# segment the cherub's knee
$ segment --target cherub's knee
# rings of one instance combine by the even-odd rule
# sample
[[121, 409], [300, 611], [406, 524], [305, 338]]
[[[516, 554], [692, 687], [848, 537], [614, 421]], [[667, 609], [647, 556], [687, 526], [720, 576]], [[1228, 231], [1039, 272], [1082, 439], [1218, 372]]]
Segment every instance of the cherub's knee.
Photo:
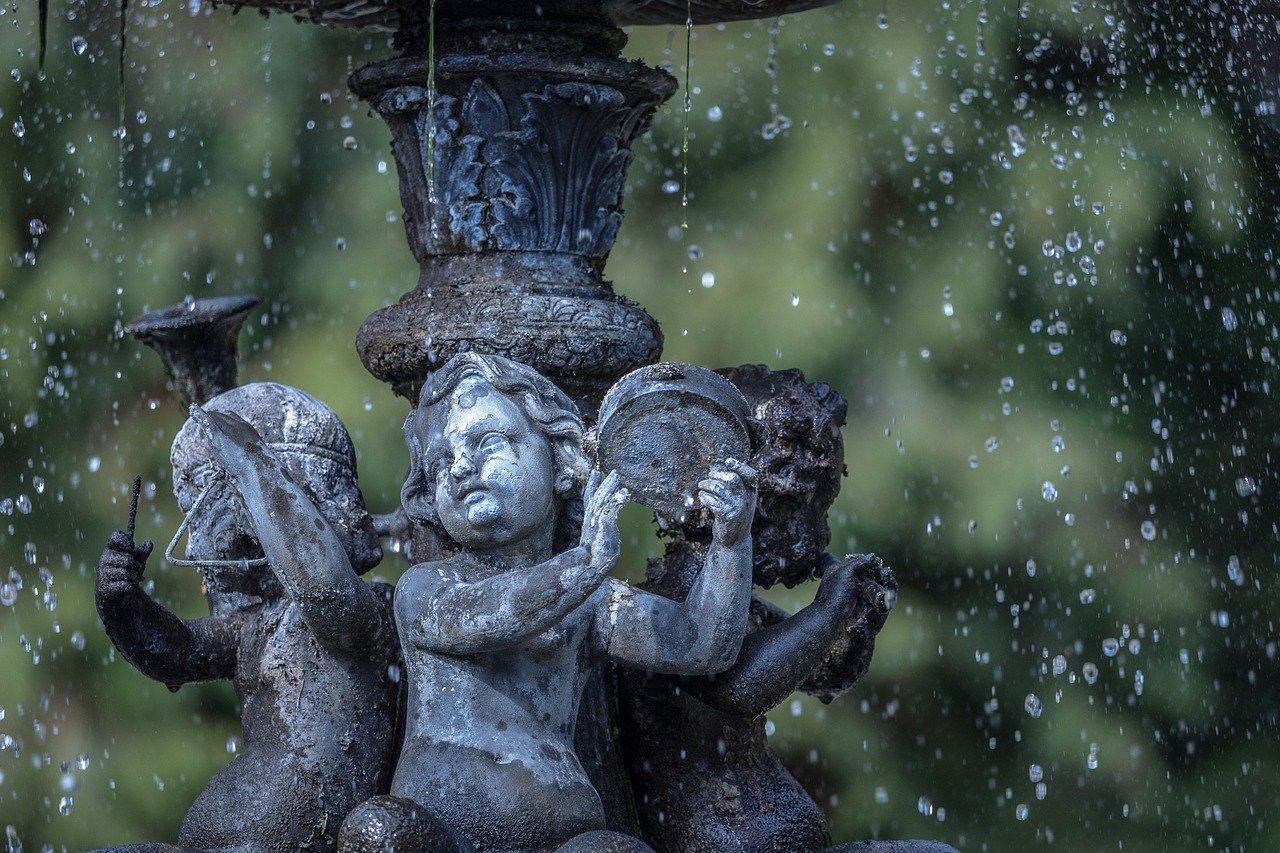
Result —
[[471, 853], [470, 846], [460, 841], [420, 806], [408, 799], [385, 795], [369, 799], [352, 810], [344, 821], [338, 835], [337, 853]]
[[584, 833], [575, 837], [556, 849], [555, 853], [654, 853], [653, 848], [638, 838], [606, 830], [600, 830]]

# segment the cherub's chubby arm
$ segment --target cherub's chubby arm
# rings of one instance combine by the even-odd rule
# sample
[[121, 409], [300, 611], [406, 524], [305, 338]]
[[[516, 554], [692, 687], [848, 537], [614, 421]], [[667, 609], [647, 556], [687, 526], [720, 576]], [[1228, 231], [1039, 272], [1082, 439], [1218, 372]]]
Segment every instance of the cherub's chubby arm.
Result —
[[517, 646], [551, 628], [590, 597], [615, 565], [619, 552], [616, 517], [628, 493], [620, 488], [617, 473], [612, 473], [601, 482], [597, 471], [588, 487], [584, 510], [583, 534], [579, 545], [529, 569], [521, 568], [478, 581], [465, 581], [456, 569], [458, 559], [416, 565], [402, 577], [396, 592], [396, 620], [408, 628], [406, 640], [412, 645], [435, 652], [458, 655], [473, 654]]
[[706, 478], [699, 483], [699, 499], [713, 514], [712, 542], [702, 568], [684, 603], [642, 591], [619, 580], [611, 580], [608, 594], [602, 598], [596, 624], [609, 656], [618, 663], [659, 673], [701, 675], [719, 673], [734, 665], [745, 633], [751, 587], [752, 547], [750, 532], [755, 507], [756, 477], [751, 467], [731, 459], [722, 466], [714, 466]]
[[354, 571], [342, 540], [299, 485], [295, 484], [274, 452], [269, 449], [251, 425], [234, 414], [207, 412], [193, 405], [191, 415], [204, 430], [214, 458], [233, 479], [271, 569], [291, 597], [321, 644], [333, 652], [358, 653], [381, 646], [393, 631], [385, 608], [374, 591]]
[[868, 615], [883, 608], [887, 595], [884, 579], [892, 586], [892, 576], [873, 555], [856, 555], [839, 560], [829, 557], [814, 601], [791, 617], [782, 618], [748, 635], [734, 666], [714, 679], [688, 682], [685, 687], [707, 703], [727, 713], [753, 718], [778, 705], [804, 682], [811, 680], [823, 666], [848, 670], [852, 644], [848, 640], [857, 626], [864, 623]]
[[117, 531], [109, 539], [100, 559], [95, 579], [95, 602], [108, 636], [124, 658], [143, 674], [175, 690], [184, 684], [229, 679], [234, 677], [238, 645], [239, 621], [233, 616], [217, 616], [185, 621], [152, 600], [142, 587], [145, 564], [153, 549], [150, 540], [135, 545], [131, 532]]

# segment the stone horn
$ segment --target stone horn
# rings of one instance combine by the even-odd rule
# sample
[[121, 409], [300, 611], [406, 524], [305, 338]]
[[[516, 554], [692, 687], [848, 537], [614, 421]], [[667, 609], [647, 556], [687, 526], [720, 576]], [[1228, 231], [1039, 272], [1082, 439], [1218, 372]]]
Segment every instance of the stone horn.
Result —
[[125, 330], [160, 355], [169, 378], [168, 386], [185, 411], [193, 404], [205, 404], [211, 397], [237, 386], [237, 342], [240, 329], [247, 315], [261, 301], [254, 295], [235, 295], [190, 300], [148, 312], [125, 326]]

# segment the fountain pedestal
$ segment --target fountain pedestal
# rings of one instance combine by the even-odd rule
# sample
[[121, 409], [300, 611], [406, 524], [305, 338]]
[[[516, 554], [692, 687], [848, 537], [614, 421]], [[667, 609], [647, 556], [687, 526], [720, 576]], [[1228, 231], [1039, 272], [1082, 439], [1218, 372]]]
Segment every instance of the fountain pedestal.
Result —
[[[408, 240], [421, 269], [418, 286], [400, 301], [371, 315], [361, 327], [356, 346], [368, 370], [412, 401], [428, 372], [464, 350], [501, 355], [534, 366], [578, 400], [596, 400], [619, 376], [657, 359], [663, 343], [658, 325], [642, 308], [614, 293], [601, 274], [622, 218], [622, 199], [632, 140], [645, 131], [656, 108], [674, 92], [676, 82], [669, 74], [617, 57], [626, 36], [605, 20], [469, 19], [436, 21], [435, 42], [444, 48], [435, 60], [418, 53], [368, 66], [351, 76], [352, 89], [371, 104], [391, 127]], [[426, 36], [401, 36], [400, 40], [424, 48]]]

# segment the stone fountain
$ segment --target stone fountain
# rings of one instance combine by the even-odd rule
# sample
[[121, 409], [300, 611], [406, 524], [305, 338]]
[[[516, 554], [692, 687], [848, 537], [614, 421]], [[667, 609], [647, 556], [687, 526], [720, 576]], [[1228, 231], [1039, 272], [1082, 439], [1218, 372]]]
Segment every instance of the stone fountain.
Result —
[[[235, 388], [234, 341], [251, 301], [205, 301], [151, 313], [128, 328], [164, 356], [176, 394], [193, 415], [174, 446], [175, 489], [210, 589], [211, 620], [182, 624], [151, 605], [139, 585], [152, 546], [133, 542], [133, 526], [113, 537], [98, 572], [99, 609], [113, 640], [134, 666], [167, 684], [232, 677], [245, 707], [246, 753], [211, 783], [184, 822], [181, 849], [472, 850], [813, 850], [831, 845], [824, 816], [764, 742], [763, 714], [799, 688], [828, 702], [852, 687], [869, 666], [875, 638], [897, 597], [894, 576], [874, 556], [828, 556], [826, 513], [840, 486], [845, 400], [824, 385], [754, 365], [716, 373], [689, 365], [657, 364], [664, 340], [655, 320], [602, 277], [620, 225], [631, 145], [677, 86], [670, 74], [621, 58], [627, 24], [688, 25], [777, 16], [831, 0], [610, 0], [371, 2], [343, 0], [254, 0], [243, 4], [317, 23], [392, 32], [401, 56], [357, 70], [349, 84], [391, 127], [408, 241], [421, 270], [416, 288], [363, 322], [356, 345], [366, 369], [418, 407], [405, 427], [412, 465], [400, 514], [379, 520], [377, 531], [408, 540], [415, 565], [392, 593], [361, 581], [371, 525], [359, 498], [349, 437], [328, 408], [299, 391], [266, 383]], [[673, 538], [638, 588], [607, 577], [618, 555], [616, 512], [629, 496], [653, 508]], [[751, 586], [821, 581], [814, 603], [792, 617], [750, 596]], [[276, 753], [253, 742], [278, 727], [304, 791], [293, 805], [270, 771]], [[477, 525], [505, 482], [522, 497], [494, 505], [530, 521], [510, 535]], [[408, 681], [401, 750], [393, 756], [397, 727], [384, 721], [403, 667]], [[330, 707], [308, 692], [317, 683], [383, 696]], [[846, 850], [950, 849], [927, 842], [854, 842]], [[357, 784], [351, 780], [352, 744], [372, 741]], [[282, 696], [294, 697], [297, 719], [277, 720], [270, 710]], [[474, 493], [466, 479], [490, 464], [497, 473]], [[309, 650], [296, 671], [276, 664]], [[309, 749], [347, 744], [313, 761]], [[352, 682], [353, 665], [380, 675]]]

